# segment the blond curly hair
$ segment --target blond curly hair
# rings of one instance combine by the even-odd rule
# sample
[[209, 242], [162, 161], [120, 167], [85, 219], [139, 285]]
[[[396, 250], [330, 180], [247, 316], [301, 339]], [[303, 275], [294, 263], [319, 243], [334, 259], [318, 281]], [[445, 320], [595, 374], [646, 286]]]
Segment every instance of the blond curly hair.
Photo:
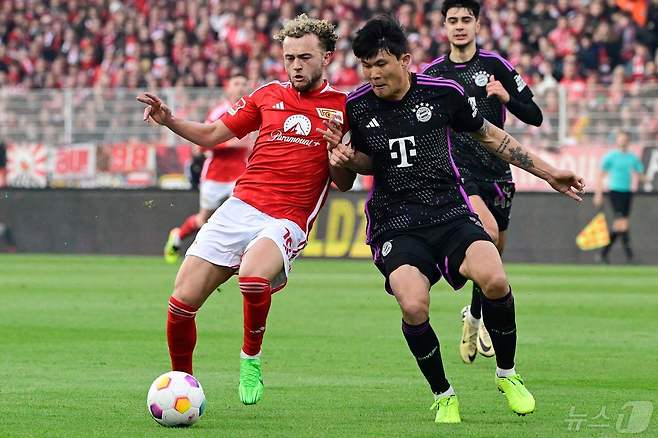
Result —
[[317, 36], [324, 49], [331, 52], [335, 50], [336, 43], [338, 36], [335, 30], [335, 26], [326, 20], [313, 19], [304, 13], [292, 20], [288, 21], [280, 31], [275, 34], [274, 39], [281, 42], [287, 37], [300, 38], [307, 34], [313, 34]]

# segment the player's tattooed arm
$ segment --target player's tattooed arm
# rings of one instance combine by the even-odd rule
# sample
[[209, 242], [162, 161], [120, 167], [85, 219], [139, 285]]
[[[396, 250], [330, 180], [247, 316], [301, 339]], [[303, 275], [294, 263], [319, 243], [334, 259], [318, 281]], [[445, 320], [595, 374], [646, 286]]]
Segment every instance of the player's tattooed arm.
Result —
[[582, 200], [578, 195], [585, 187], [583, 179], [570, 171], [557, 169], [529, 150], [523, 147], [515, 138], [505, 131], [492, 124], [485, 119], [482, 127], [470, 135], [490, 151], [509, 163], [521, 168], [546, 181], [556, 190], [576, 200]]

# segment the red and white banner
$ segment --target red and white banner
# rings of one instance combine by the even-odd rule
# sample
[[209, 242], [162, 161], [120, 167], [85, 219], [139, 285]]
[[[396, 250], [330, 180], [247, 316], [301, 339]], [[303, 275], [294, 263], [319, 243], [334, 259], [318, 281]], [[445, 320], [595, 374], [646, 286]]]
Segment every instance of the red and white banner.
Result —
[[47, 147], [41, 144], [33, 144], [17, 145], [9, 145], [7, 149], [7, 185], [11, 187], [40, 188], [46, 187], [48, 182], [48, 151]]
[[155, 146], [151, 144], [135, 143], [118, 143], [110, 146], [110, 159], [108, 168], [109, 172], [115, 173], [150, 172], [155, 173]]
[[52, 156], [52, 176], [53, 180], [79, 180], [93, 178], [96, 173], [96, 146], [93, 144], [75, 144], [70, 146], [62, 146], [54, 148]]

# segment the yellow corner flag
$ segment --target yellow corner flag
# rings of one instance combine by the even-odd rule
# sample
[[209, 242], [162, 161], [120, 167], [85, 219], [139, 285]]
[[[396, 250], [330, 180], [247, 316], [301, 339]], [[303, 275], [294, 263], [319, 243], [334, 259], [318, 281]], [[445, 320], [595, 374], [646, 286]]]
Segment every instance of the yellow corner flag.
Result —
[[576, 245], [583, 251], [597, 249], [605, 246], [610, 243], [610, 238], [606, 220], [604, 213], [600, 212], [594, 216], [594, 217], [576, 237]]

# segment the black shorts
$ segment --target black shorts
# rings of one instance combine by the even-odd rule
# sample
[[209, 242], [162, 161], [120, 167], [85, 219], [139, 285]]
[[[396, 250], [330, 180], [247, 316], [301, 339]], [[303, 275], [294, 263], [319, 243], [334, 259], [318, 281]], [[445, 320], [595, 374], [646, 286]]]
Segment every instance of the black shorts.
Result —
[[613, 208], [615, 218], [627, 218], [629, 215], [633, 196], [632, 192], [609, 191], [610, 200]]
[[392, 294], [388, 278], [391, 273], [400, 266], [408, 264], [415, 267], [428, 278], [431, 285], [435, 284], [443, 276], [453, 289], [459, 290], [468, 280], [459, 273], [459, 269], [465, 257], [466, 250], [473, 242], [482, 240], [491, 241], [490, 237], [481, 224], [475, 217], [463, 217], [445, 224], [407, 230], [394, 235], [387, 240], [383, 240], [377, 244], [370, 244], [375, 264], [386, 279], [385, 287], [388, 293]]
[[515, 186], [514, 182], [489, 182], [477, 180], [469, 180], [464, 183], [465, 190], [468, 196], [476, 195], [480, 196], [492, 214], [497, 223], [499, 231], [504, 231], [508, 229], [511, 215], [511, 210], [512, 202], [515, 192]]

